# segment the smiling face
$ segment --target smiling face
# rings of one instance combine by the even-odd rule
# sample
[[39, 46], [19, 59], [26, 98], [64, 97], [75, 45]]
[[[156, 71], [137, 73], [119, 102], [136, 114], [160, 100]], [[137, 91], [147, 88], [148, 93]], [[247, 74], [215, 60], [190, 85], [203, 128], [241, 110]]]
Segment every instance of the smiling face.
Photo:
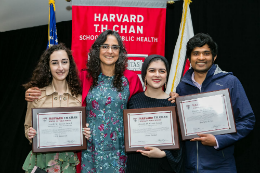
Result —
[[66, 52], [67, 51], [61, 50], [57, 50], [59, 51], [54, 51], [50, 56], [50, 63], [49, 61], [50, 71], [52, 75], [53, 79], [54, 80], [61, 81], [66, 80], [66, 78], [69, 72], [70, 63], [69, 58]]
[[111, 48], [111, 46], [119, 46], [118, 42], [115, 36], [111, 35], [108, 35], [106, 41], [101, 45], [106, 45], [110, 48], [106, 49], [104, 47], [100, 47], [100, 54], [101, 68], [105, 66], [111, 66], [115, 68], [115, 64], [119, 57], [119, 53], [120, 49], [118, 49], [116, 50]]
[[166, 82], [167, 74], [166, 67], [163, 61], [159, 60], [158, 60], [150, 63], [149, 67], [147, 68], [147, 72], [145, 78], [146, 83], [147, 81], [147, 89], [151, 88], [156, 89], [161, 88]]
[[191, 57], [190, 59], [192, 68], [194, 69], [194, 72], [201, 73], [207, 73], [207, 72], [211, 67], [217, 56], [216, 55], [213, 59], [212, 55], [211, 50], [207, 44], [205, 44], [205, 45], [201, 47], [197, 47], [193, 49], [193, 51], [191, 53]]

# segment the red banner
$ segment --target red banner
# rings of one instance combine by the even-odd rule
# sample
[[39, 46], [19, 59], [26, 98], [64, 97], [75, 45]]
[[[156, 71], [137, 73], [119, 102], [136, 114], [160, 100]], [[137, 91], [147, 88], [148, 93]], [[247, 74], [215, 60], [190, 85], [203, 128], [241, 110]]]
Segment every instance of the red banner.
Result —
[[79, 70], [86, 68], [86, 61], [88, 57], [88, 52], [91, 46], [100, 33], [108, 29], [114, 30], [118, 32], [124, 42], [128, 55], [129, 62], [128, 63], [128, 69], [135, 71], [140, 74], [142, 63], [145, 57], [151, 54], [158, 54], [164, 56], [165, 48], [165, 32], [166, 12], [166, 8], [151, 8], [129, 7], [92, 6], [72, 6], [72, 50], [75, 61]]

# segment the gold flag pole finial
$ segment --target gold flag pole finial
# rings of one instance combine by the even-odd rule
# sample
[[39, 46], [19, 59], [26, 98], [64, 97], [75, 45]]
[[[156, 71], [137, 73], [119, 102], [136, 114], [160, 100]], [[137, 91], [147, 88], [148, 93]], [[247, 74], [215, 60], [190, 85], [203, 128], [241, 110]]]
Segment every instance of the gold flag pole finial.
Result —
[[49, 0], [49, 5], [52, 4], [53, 4], [54, 12], [55, 10], [55, 0]]
[[175, 2], [173, 1], [167, 1], [168, 4], [173, 4]]

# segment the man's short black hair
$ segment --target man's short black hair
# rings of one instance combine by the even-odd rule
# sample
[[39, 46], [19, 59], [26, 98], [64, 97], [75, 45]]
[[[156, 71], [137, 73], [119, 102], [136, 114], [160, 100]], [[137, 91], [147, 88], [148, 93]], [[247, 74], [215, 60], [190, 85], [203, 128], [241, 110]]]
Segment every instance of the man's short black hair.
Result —
[[201, 47], [207, 44], [211, 50], [212, 56], [213, 59], [217, 54], [218, 52], [218, 47], [216, 43], [216, 42], [213, 41], [212, 37], [207, 34], [201, 33], [199, 33], [197, 34], [188, 41], [186, 48], [187, 48], [186, 53], [187, 58], [190, 60], [191, 56], [191, 52], [192, 52], [194, 48], [199, 47]]

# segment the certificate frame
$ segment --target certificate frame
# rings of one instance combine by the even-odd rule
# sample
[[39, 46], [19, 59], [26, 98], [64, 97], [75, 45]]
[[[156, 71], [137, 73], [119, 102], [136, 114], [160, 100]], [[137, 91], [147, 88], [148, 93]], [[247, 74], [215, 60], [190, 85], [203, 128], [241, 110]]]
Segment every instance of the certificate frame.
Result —
[[[168, 107], [161, 107], [149, 108], [131, 109], [126, 109], [122, 112], [124, 112], [123, 121], [124, 119], [124, 132], [125, 150], [127, 152], [136, 152], [136, 150], [145, 150], [143, 147], [147, 145], [143, 145], [142, 147], [130, 147], [129, 144], [129, 135], [131, 136], [131, 134], [129, 134], [129, 125], [131, 126], [131, 125], [128, 119], [128, 114], [130, 114], [135, 113], [133, 114], [140, 113], [151, 113], [162, 112], [160, 111], [167, 112], [165, 111], [171, 112], [172, 123], [170, 128], [174, 129], [173, 130], [174, 138], [173, 136], [174, 141], [174, 145], [159, 145], [153, 146], [163, 150], [165, 149], [169, 150], [178, 149], [180, 148], [179, 140], [178, 125], [176, 113], [176, 108], [175, 106], [172, 106]], [[153, 145], [148, 145], [151, 146]]]
[[[85, 107], [58, 107], [52, 108], [47, 107], [43, 108], [32, 108], [32, 126], [36, 131], [37, 133], [38, 128], [37, 119], [36, 117], [38, 113], [58, 112], [66, 112], [66, 113], [78, 111], [82, 112], [81, 115], [81, 125], [83, 129], [84, 126], [85, 128], [86, 120], [86, 114]], [[81, 142], [84, 143], [80, 146], [70, 146], [62, 147], [44, 148], [38, 148], [37, 138], [38, 132], [37, 135], [33, 138], [32, 143], [32, 152], [35, 153], [57, 152], [71, 151], [86, 150], [87, 148], [87, 141], [84, 136], [83, 137]], [[82, 129], [81, 130], [82, 136], [83, 134]], [[64, 116], [67, 116], [65, 113]]]
[[[203, 134], [207, 134], [218, 135], [232, 133], [236, 133], [236, 124], [235, 124], [233, 111], [232, 104], [231, 102], [229, 89], [228, 88], [226, 89], [219, 90], [208, 92], [206, 92], [195, 94], [183, 96], [180, 96], [176, 98], [176, 103], [177, 111], [180, 127], [182, 138], [182, 140], [189, 140], [198, 137], [197, 133]], [[223, 97], [224, 101], [226, 110], [227, 122], [230, 127], [229, 129], [222, 129], [224, 130], [219, 129], [211, 131], [200, 132], [192, 134], [187, 135], [186, 132], [187, 132], [185, 126], [185, 118], [184, 111], [183, 113], [181, 107], [182, 105], [181, 104], [186, 101], [195, 100], [199, 98], [207, 97], [211, 96], [215, 96], [217, 95], [223, 95]]]

